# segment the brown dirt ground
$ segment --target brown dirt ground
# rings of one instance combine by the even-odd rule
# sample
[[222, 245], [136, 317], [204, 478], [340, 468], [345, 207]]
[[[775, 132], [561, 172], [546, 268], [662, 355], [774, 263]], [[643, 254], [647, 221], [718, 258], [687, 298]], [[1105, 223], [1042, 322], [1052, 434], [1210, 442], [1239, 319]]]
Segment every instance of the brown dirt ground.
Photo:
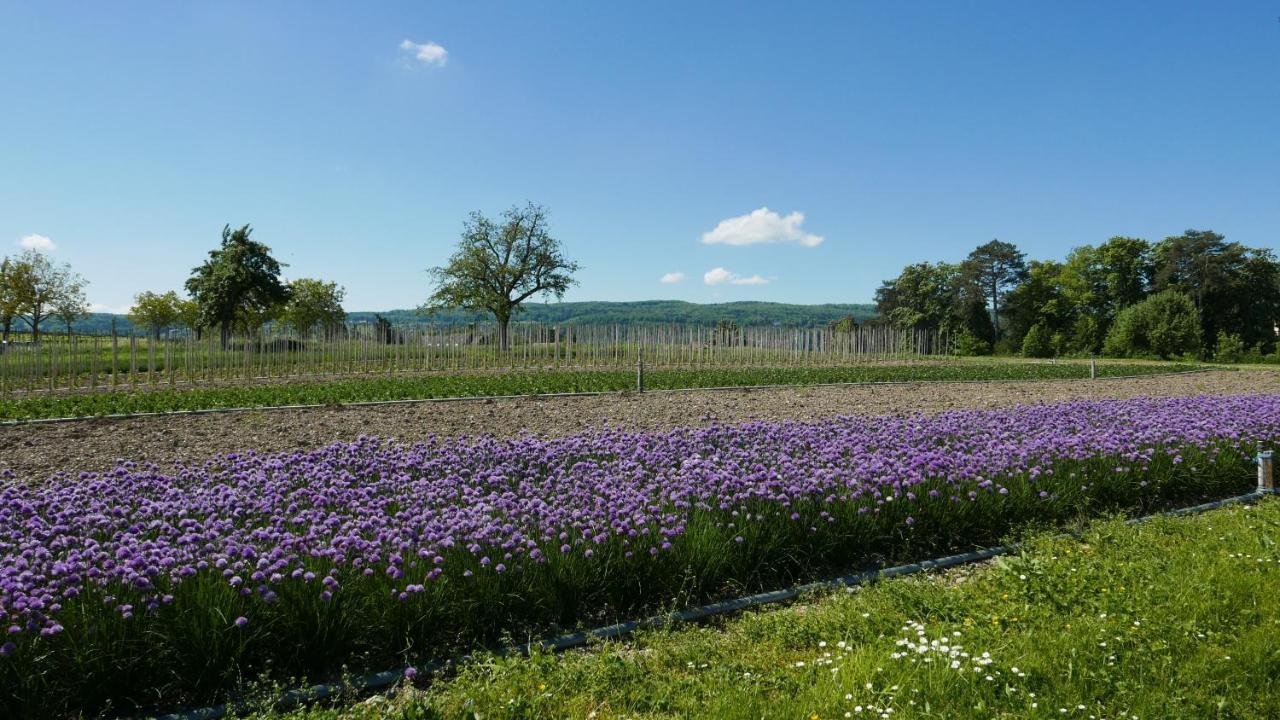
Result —
[[756, 419], [801, 420], [852, 414], [881, 415], [1052, 402], [1071, 399], [1218, 394], [1280, 393], [1280, 373], [1265, 371], [1216, 371], [1134, 379], [836, 386], [621, 394], [589, 397], [433, 402], [367, 407], [272, 410], [125, 419], [88, 419], [65, 423], [0, 426], [0, 469], [12, 469], [20, 478], [39, 478], [58, 471], [107, 470], [120, 458], [167, 464], [248, 449], [269, 451], [310, 448], [363, 435], [377, 435], [411, 441], [431, 435], [493, 434], [510, 435], [529, 431], [548, 436], [563, 435], [606, 424], [644, 430]]

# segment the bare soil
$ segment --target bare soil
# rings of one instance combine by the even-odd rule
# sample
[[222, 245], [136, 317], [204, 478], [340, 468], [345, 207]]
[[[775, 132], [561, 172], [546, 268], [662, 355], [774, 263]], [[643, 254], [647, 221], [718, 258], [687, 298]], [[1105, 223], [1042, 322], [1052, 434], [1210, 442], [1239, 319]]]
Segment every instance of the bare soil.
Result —
[[122, 459], [169, 464], [176, 460], [193, 461], [232, 451], [306, 449], [369, 434], [411, 441], [434, 435], [515, 434], [530, 432], [545, 436], [559, 436], [606, 425], [638, 429], [656, 429], [757, 419], [806, 420], [843, 415], [883, 415], [1054, 402], [1073, 399], [1280, 393], [1280, 372], [1260, 371], [1223, 371], [1121, 379], [968, 383], [933, 382], [892, 385], [863, 385], [619, 394], [601, 396], [431, 402], [378, 406], [252, 411], [123, 419], [88, 419], [64, 423], [0, 426], [0, 470], [10, 469], [21, 478], [34, 479], [61, 471], [106, 470]]

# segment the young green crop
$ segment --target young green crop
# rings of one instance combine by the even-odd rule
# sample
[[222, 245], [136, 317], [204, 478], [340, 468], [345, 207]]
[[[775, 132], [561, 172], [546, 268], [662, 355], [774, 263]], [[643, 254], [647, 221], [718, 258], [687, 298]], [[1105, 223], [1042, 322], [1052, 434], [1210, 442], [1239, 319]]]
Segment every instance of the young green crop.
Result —
[[[218, 387], [13, 396], [0, 400], [0, 421], [249, 407], [339, 404], [380, 401], [586, 392], [617, 392], [635, 389], [634, 371], [521, 371], [502, 374], [440, 374], [436, 375]], [[686, 370], [656, 370], [645, 373], [645, 389], [658, 390], [714, 387], [843, 383], [1082, 379], [1090, 376], [1088, 365], [1069, 363], [964, 363], [798, 368], [725, 368]], [[1099, 363], [1096, 370], [1099, 377], [1168, 373], [1192, 369], [1191, 365]]]

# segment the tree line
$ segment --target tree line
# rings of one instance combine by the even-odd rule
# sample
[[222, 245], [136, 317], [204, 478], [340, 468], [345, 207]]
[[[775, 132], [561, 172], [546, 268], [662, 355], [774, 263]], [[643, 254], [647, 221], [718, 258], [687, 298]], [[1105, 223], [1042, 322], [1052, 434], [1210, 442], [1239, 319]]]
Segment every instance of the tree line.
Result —
[[1086, 245], [1073, 249], [1064, 260], [1030, 260], [1011, 243], [994, 240], [976, 248], [962, 262], [913, 263], [878, 289], [875, 298], [879, 321], [906, 327], [947, 331], [957, 338], [957, 351], [968, 355], [997, 354], [1045, 357], [1100, 354], [1118, 357], [1177, 357], [1190, 355], [1234, 361], [1276, 354], [1280, 309], [1280, 266], [1272, 250], [1246, 247], [1210, 230], [1190, 230], [1154, 243], [1142, 239], [1116, 236], [1099, 245]]
[[305, 336], [317, 331], [332, 334], [343, 328], [347, 316], [341, 305], [346, 291], [335, 282], [309, 278], [285, 281], [281, 274], [286, 265], [273, 258], [270, 247], [252, 238], [252, 227], [248, 224], [236, 229], [224, 225], [219, 246], [209, 252], [205, 261], [193, 270], [183, 286], [189, 297], [183, 298], [174, 291], [159, 293], [147, 291], [137, 295], [128, 316], [132, 323], [147, 330], [156, 338], [171, 327], [180, 326], [200, 337], [207, 330], [218, 330], [223, 348], [228, 346], [233, 331], [255, 336], [267, 323], [279, 323]]
[[[827, 320], [833, 331], [850, 331], [863, 321], [948, 333], [962, 355], [1002, 354], [1041, 357], [1102, 354], [1120, 357], [1178, 357], [1192, 355], [1230, 360], [1276, 355], [1280, 310], [1280, 264], [1271, 250], [1246, 247], [1209, 230], [1189, 230], [1154, 243], [1132, 237], [1114, 237], [1101, 244], [1076, 247], [1062, 260], [1030, 260], [1013, 244], [995, 239], [978, 247], [960, 262], [925, 262], [909, 265], [875, 292], [875, 318], [865, 319], [845, 310], [856, 306], [828, 306], [847, 311]], [[225, 347], [233, 333], [256, 334], [270, 322], [289, 327], [303, 337], [317, 331], [330, 335], [344, 331], [347, 315], [341, 304], [346, 291], [334, 282], [308, 278], [286, 281], [269, 247], [253, 238], [250, 225], [223, 228], [220, 243], [184, 282], [185, 298], [175, 291], [139, 293], [127, 317], [156, 337], [177, 326], [197, 335], [216, 329]], [[547, 209], [532, 203], [511, 208], [493, 220], [476, 211], [467, 218], [455, 252], [443, 266], [429, 269], [435, 288], [418, 314], [486, 313], [498, 321], [501, 347], [507, 348], [509, 323], [535, 296], [562, 298], [579, 268], [550, 233]], [[41, 322], [53, 316], [70, 325], [87, 311], [82, 277], [32, 250], [0, 262], [0, 318], [6, 339], [15, 320], [24, 320], [38, 341]], [[721, 316], [722, 324], [738, 318]]]

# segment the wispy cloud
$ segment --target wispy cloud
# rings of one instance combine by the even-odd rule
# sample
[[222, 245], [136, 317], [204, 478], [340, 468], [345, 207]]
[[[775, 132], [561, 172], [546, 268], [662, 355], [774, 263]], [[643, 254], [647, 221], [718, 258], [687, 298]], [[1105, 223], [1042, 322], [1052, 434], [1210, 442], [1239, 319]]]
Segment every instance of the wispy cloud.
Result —
[[768, 284], [771, 280], [757, 274], [744, 277], [730, 271], [722, 267], [717, 267], [706, 272], [703, 277], [705, 285], [721, 285], [725, 284], [740, 285], [761, 285]]
[[400, 43], [399, 47], [406, 55], [406, 59], [411, 59], [427, 66], [444, 67], [448, 61], [448, 51], [442, 46], [434, 42], [429, 41], [425, 43], [416, 43], [406, 38]]
[[17, 241], [17, 245], [25, 249], [46, 252], [51, 252], [56, 251], [57, 245], [49, 237], [38, 234], [30, 234], [21, 238]]
[[724, 219], [712, 230], [702, 235], [702, 242], [706, 244], [721, 244], [739, 246], [769, 243], [781, 243], [794, 242], [806, 247], [815, 247], [824, 241], [822, 236], [807, 232], [802, 227], [805, 217], [802, 212], [792, 212], [784, 217], [766, 207], [762, 207], [745, 215]]
[[684, 272], [670, 272], [663, 275], [659, 281], [663, 284], [673, 284], [681, 282], [687, 278]]

